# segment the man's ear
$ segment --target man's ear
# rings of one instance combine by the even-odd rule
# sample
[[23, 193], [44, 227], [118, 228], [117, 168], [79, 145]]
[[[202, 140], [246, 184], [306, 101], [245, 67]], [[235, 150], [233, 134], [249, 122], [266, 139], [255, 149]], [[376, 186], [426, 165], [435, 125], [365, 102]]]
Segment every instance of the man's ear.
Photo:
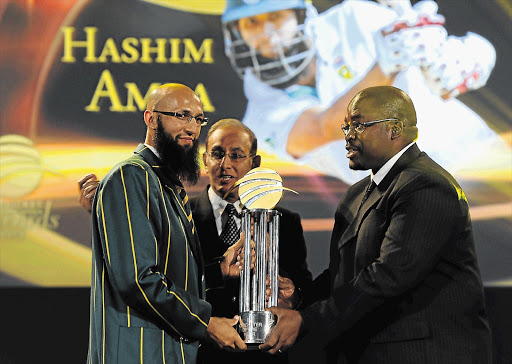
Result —
[[252, 168], [256, 168], [260, 166], [261, 162], [261, 156], [257, 155], [253, 157], [252, 166]]
[[403, 123], [400, 121], [395, 121], [391, 126], [391, 140], [397, 139], [401, 134], [403, 130]]
[[144, 120], [147, 127], [151, 129], [156, 130], [158, 125], [156, 118], [153, 116], [153, 112], [148, 110], [147, 109], [144, 113]]

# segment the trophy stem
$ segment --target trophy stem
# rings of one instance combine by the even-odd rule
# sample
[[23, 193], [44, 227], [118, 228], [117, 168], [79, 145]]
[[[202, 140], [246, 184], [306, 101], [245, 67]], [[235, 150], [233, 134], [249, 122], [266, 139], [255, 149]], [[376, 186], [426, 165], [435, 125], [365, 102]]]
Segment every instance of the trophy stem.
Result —
[[[258, 209], [243, 210], [242, 221], [242, 230], [245, 234], [244, 249], [247, 258], [251, 248], [251, 240], [255, 246], [255, 265], [253, 270], [250, 269], [250, 259], [245, 259], [243, 269], [241, 273], [239, 306], [241, 319], [239, 331], [247, 344], [260, 344], [264, 342], [275, 326], [276, 318], [271, 312], [264, 310], [269, 307], [277, 306], [278, 300], [278, 274], [279, 270], [278, 259], [280, 213], [274, 210]], [[270, 295], [268, 301], [266, 296], [267, 284], [267, 276], [269, 280]]]

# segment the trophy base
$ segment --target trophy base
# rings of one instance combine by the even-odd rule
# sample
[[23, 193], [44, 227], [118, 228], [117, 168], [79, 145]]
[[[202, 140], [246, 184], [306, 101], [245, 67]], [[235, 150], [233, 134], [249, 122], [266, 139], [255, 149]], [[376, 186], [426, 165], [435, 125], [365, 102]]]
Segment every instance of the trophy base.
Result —
[[249, 311], [240, 313], [241, 318], [238, 330], [248, 347], [252, 345], [258, 345], [264, 343], [276, 324], [276, 318], [270, 311]]

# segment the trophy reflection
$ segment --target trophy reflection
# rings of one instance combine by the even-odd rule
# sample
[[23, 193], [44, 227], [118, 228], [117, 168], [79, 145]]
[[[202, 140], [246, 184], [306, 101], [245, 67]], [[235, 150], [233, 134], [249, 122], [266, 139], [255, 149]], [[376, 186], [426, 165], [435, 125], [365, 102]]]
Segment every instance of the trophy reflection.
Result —
[[[250, 252], [251, 248], [255, 248], [255, 256], [254, 269], [251, 270], [251, 259], [245, 259], [240, 279], [239, 309], [241, 318], [238, 330], [248, 347], [256, 348], [260, 344], [264, 342], [275, 326], [277, 318], [269, 311], [264, 309], [278, 305], [279, 241], [279, 228], [281, 215], [278, 211], [272, 210], [282, 198], [283, 190], [295, 191], [283, 187], [281, 177], [274, 170], [259, 167], [250, 171], [232, 187], [238, 186], [240, 199], [245, 208], [242, 212], [242, 221], [241, 230], [245, 234], [244, 247], [244, 252]], [[269, 281], [270, 294], [267, 298], [267, 276]]]

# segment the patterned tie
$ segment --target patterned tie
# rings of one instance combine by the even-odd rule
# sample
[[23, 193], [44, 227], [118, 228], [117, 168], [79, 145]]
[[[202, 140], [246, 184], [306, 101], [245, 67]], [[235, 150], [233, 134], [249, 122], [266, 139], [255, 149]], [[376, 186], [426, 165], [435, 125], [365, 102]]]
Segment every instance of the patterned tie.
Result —
[[376, 183], [372, 181], [371, 182], [367, 187], [365, 191], [365, 193], [361, 201], [360, 207], [364, 204], [376, 186]]
[[227, 220], [222, 231], [220, 235], [220, 239], [229, 246], [230, 246], [237, 242], [239, 238], [240, 233], [235, 220], [234, 215], [237, 215], [237, 212], [233, 204], [227, 204], [222, 215], [227, 216]]
[[177, 187], [177, 190], [182, 201], [182, 204], [187, 216], [188, 221], [191, 222], [192, 220], [192, 216], [191, 209], [189, 201], [188, 196], [184, 188], [179, 186], [175, 186]]

